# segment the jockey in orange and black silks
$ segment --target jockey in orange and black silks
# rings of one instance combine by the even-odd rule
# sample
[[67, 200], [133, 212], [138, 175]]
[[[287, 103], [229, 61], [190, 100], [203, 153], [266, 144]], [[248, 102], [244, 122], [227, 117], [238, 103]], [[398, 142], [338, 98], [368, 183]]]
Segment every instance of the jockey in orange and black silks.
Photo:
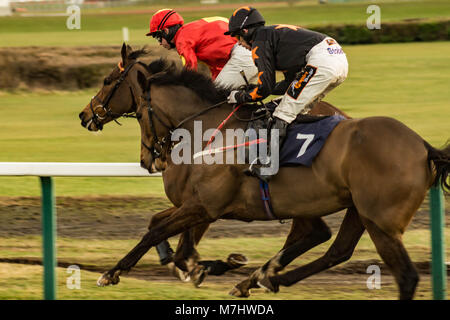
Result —
[[205, 18], [185, 24], [183, 18], [178, 13], [171, 9], [163, 9], [156, 12], [151, 19], [150, 24], [150, 31], [146, 36], [152, 36], [157, 39], [165, 49], [176, 48], [186, 68], [197, 70], [199, 61], [204, 62], [210, 70], [212, 79], [218, 84], [225, 87], [236, 88], [245, 83], [243, 78], [239, 75], [240, 69], [245, 71], [247, 78], [255, 80], [256, 82], [257, 70], [251, 58], [251, 53], [238, 45], [236, 40], [223, 34], [228, 30], [228, 19], [221, 17], [213, 17]]
[[[345, 54], [336, 41], [323, 34], [292, 25], [282, 25], [264, 26], [265, 20], [256, 9], [249, 7], [243, 7], [236, 10], [230, 19], [228, 34], [239, 39], [242, 45], [247, 46], [252, 52], [252, 56], [258, 69], [258, 87], [245, 91], [236, 91], [229, 97], [232, 102], [242, 103], [260, 100], [271, 94], [285, 94], [294, 99], [298, 99], [303, 95], [307, 95], [307, 99], [300, 101], [301, 109], [293, 108], [293, 110], [277, 112], [274, 114], [290, 124], [306, 105], [312, 102], [333, 85], [335, 86], [344, 80], [347, 75], [348, 66]], [[275, 70], [283, 71], [285, 78], [281, 83], [276, 83]], [[321, 80], [320, 85], [313, 80]], [[282, 101], [277, 109], [283, 106]]]
[[[331, 90], [343, 82], [347, 76], [348, 70], [348, 65], [345, 53], [335, 40], [321, 33], [290, 25], [280, 25], [265, 26], [265, 20], [257, 10], [251, 7], [241, 7], [234, 12], [230, 19], [227, 35], [237, 38], [241, 45], [251, 50], [253, 59], [258, 69], [258, 75], [257, 86], [250, 89], [232, 91], [228, 98], [228, 102], [239, 104], [261, 100], [272, 94], [283, 95], [281, 101], [274, 111], [271, 127], [279, 130], [280, 140], [280, 146], [286, 134], [287, 126], [296, 119], [298, 114], [308, 112], [313, 103], [321, 99]], [[276, 83], [276, 70], [283, 71], [285, 78], [282, 82]]]

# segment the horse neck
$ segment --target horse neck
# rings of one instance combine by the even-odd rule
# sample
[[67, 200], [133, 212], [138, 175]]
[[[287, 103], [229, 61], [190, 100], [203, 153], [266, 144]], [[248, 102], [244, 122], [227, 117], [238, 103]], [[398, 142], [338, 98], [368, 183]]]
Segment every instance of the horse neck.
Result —
[[[156, 112], [161, 114], [166, 118], [176, 127], [186, 119], [216, 104], [202, 100], [202, 99], [188, 89], [181, 87], [173, 87], [169, 89], [169, 87], [152, 87], [152, 101], [156, 102], [153, 106]], [[202, 127], [202, 132], [208, 129], [216, 129], [230, 114], [234, 108], [233, 106], [223, 102], [221, 105], [206, 112], [184, 123], [181, 127], [193, 134], [195, 121], [201, 121]], [[230, 128], [245, 128], [246, 123], [237, 120], [233, 115], [227, 122], [223, 129]], [[165, 95], [167, 98], [164, 104], [158, 101], [158, 97], [153, 98], [154, 95], [159, 93]]]
[[138, 102], [141, 97], [142, 97], [143, 93], [143, 91], [137, 80], [138, 71], [140, 71], [147, 77], [151, 75], [149, 71], [139, 62], [137, 62], [134, 68], [130, 70], [130, 72], [128, 75], [128, 81], [131, 87], [134, 100], [134, 101]]

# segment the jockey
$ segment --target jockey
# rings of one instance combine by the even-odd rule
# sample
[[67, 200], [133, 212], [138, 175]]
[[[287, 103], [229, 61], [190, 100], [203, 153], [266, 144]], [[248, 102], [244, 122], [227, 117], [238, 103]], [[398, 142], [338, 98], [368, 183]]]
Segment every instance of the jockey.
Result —
[[204, 18], [184, 25], [184, 20], [181, 15], [171, 9], [163, 9], [156, 12], [152, 17], [150, 21], [150, 32], [145, 35], [155, 37], [165, 49], [171, 49], [176, 48], [183, 61], [183, 65], [187, 68], [197, 70], [198, 60], [206, 63], [210, 70], [212, 78], [216, 85], [233, 89], [246, 84], [244, 79], [239, 72], [243, 70], [247, 78], [251, 82], [255, 82], [257, 77], [257, 69], [254, 64], [251, 57], [251, 52], [243, 47], [238, 45], [237, 40], [226, 36], [224, 32], [228, 30], [228, 19], [220, 17], [214, 17]]
[[[222, 87], [234, 89], [246, 84], [245, 80], [240, 73], [242, 69], [250, 82], [255, 82], [257, 78], [257, 69], [253, 62], [250, 51], [238, 44], [237, 40], [223, 34], [228, 30], [228, 19], [220, 17], [213, 17], [201, 19], [184, 25], [184, 20], [181, 15], [171, 9], [163, 9], [156, 12], [152, 17], [150, 21], [149, 31], [146, 35], [157, 39], [162, 47], [169, 50], [175, 48], [183, 60], [183, 65], [187, 68], [197, 70], [198, 62], [201, 61], [207, 64], [215, 84]], [[160, 259], [160, 263], [163, 265], [170, 263], [173, 259], [173, 251], [166, 239], [156, 246]]]
[[[241, 7], [234, 12], [229, 21], [229, 30], [225, 34], [237, 38], [240, 44], [251, 51], [254, 62], [258, 69], [258, 84], [255, 88], [244, 90], [235, 90], [231, 92], [227, 102], [240, 104], [259, 101], [272, 94], [279, 95], [284, 94], [273, 114], [272, 129], [279, 129], [279, 147], [283, 143], [286, 133], [287, 126], [296, 119], [297, 115], [307, 113], [312, 107], [315, 102], [321, 100], [326, 94], [345, 80], [348, 72], [348, 64], [346, 56], [337, 41], [323, 34], [295, 26], [282, 24], [270, 26], [265, 26], [265, 20], [257, 10], [251, 7]], [[282, 82], [276, 83], [276, 70], [282, 71], [285, 78]], [[253, 173], [258, 175], [258, 171]]]

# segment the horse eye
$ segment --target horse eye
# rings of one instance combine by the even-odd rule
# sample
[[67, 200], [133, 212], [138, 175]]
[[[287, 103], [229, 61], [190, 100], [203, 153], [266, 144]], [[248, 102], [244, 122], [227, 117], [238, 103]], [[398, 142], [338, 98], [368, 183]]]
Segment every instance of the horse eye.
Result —
[[136, 113], [136, 117], [138, 120], [142, 118], [142, 114], [140, 113]]
[[111, 79], [108, 77], [107, 76], [104, 80], [104, 84], [105, 86], [111, 84]]

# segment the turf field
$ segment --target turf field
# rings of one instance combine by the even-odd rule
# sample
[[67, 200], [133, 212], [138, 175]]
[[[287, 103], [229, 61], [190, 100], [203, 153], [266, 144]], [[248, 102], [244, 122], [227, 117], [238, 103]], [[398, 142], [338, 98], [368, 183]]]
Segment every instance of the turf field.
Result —
[[[156, 254], [153, 250], [143, 258], [128, 276], [121, 277], [121, 282], [116, 286], [99, 288], [95, 285], [100, 273], [107, 270], [131, 248], [136, 244], [136, 239], [118, 240], [89, 240], [65, 238], [58, 238], [58, 258], [61, 263], [81, 265], [81, 288], [70, 290], [66, 285], [68, 275], [65, 267], [58, 268], [57, 290], [59, 299], [153, 299], [157, 300], [172, 299], [176, 300], [191, 299], [222, 299], [242, 300], [227, 295], [234, 285], [245, 279], [245, 275], [264, 263], [283, 245], [284, 237], [267, 237], [255, 238], [234, 238], [206, 239], [200, 243], [198, 249], [202, 256], [211, 259], [222, 259], [232, 252], [242, 252], [249, 258], [250, 263], [243, 273], [234, 273], [219, 277], [209, 276], [200, 289], [195, 289], [191, 283], [182, 283], [169, 275], [165, 267], [159, 266]], [[267, 293], [262, 289], [253, 289], [249, 300], [310, 300], [314, 299], [325, 300], [379, 300], [392, 300], [397, 298], [396, 284], [386, 268], [382, 267], [381, 290], [369, 290], [366, 283], [369, 276], [365, 271], [369, 264], [380, 264], [374, 246], [366, 233], [358, 245], [347, 271], [321, 274], [305, 280], [291, 287], [282, 287], [278, 294]], [[0, 299], [42, 299], [42, 266], [5, 263], [0, 262]], [[27, 260], [32, 260], [41, 256], [40, 237], [1, 238], [2, 244], [0, 255], [2, 259], [9, 258], [23, 257]], [[413, 261], [426, 261], [429, 256], [429, 232], [425, 230], [414, 230], [406, 233], [405, 244]], [[331, 243], [331, 240], [325, 244], [313, 249], [302, 257], [294, 261], [288, 269], [319, 258]], [[422, 273], [415, 299], [431, 299], [430, 276]], [[446, 232], [447, 240], [450, 234]]]
[[[67, 275], [65, 267], [58, 267], [58, 298], [67, 299], [232, 299], [227, 294], [231, 287], [278, 251], [285, 238], [280, 234], [272, 235], [257, 232], [246, 224], [238, 225], [246, 231], [236, 236], [236, 225], [228, 226], [228, 237], [208, 237], [200, 243], [199, 252], [207, 259], [222, 259], [235, 250], [250, 257], [249, 267], [223, 278], [208, 277], [202, 289], [194, 290], [191, 283], [182, 284], [169, 275], [166, 268], [159, 266], [154, 250], [147, 254], [128, 277], [124, 277], [118, 286], [103, 288], [95, 287], [96, 279], [134, 246], [145, 231], [150, 215], [168, 206], [160, 178], [55, 178], [56, 196], [69, 196], [70, 206], [58, 198], [58, 262], [83, 265], [81, 276], [81, 290], [69, 290], [66, 286]], [[450, 63], [450, 42], [419, 43], [343, 46], [351, 65], [348, 79], [325, 99], [356, 118], [379, 115], [393, 117], [405, 123], [433, 145], [439, 147], [449, 140], [450, 106]], [[123, 127], [111, 122], [101, 133], [91, 133], [80, 126], [78, 114], [95, 93], [96, 89], [67, 92], [36, 90], [31, 92], [19, 90], [0, 92], [0, 107], [2, 123], [0, 127], [0, 161], [123, 162], [138, 162], [140, 145], [138, 124], [134, 119], [121, 120]], [[42, 266], [10, 263], [22, 259], [33, 263], [41, 258], [39, 178], [0, 177], [0, 299], [42, 299]], [[121, 27], [129, 27], [131, 45], [156, 44], [145, 37], [149, 18], [156, 7], [128, 7], [103, 10], [87, 10], [82, 12], [82, 29], [70, 31], [65, 28], [65, 17], [17, 17], [0, 18], [0, 46], [72, 46], [117, 45], [122, 42]], [[251, 299], [396, 299], [397, 289], [394, 280], [383, 266], [382, 290], [368, 290], [366, 267], [371, 264], [380, 264], [380, 259], [366, 233], [357, 247], [348, 269], [315, 276], [289, 288], [282, 288], [279, 294], [267, 294], [261, 288], [252, 292]], [[371, 2], [319, 5], [314, 1], [305, 1], [292, 7], [256, 5], [270, 23], [286, 23], [307, 26], [332, 23], [365, 23], [368, 16], [366, 9]], [[382, 22], [421, 18], [450, 18], [450, 2], [446, 0], [419, 0], [415, 1], [377, 1], [381, 8]], [[404, 242], [413, 261], [427, 263], [430, 259], [430, 236], [427, 222], [405, 233]], [[183, 15], [187, 21], [213, 15], [230, 16], [233, 9], [226, 7], [207, 10], [184, 8]], [[431, 299], [430, 274], [424, 271], [415, 298]], [[330, 246], [331, 240], [292, 262], [297, 266], [319, 257]], [[446, 248], [450, 248], [448, 227], [446, 233]], [[422, 217], [427, 214], [427, 203], [421, 210]], [[224, 233], [221, 226], [212, 235]], [[174, 247], [177, 239], [170, 239]], [[153, 196], [150, 201], [142, 196]]]

